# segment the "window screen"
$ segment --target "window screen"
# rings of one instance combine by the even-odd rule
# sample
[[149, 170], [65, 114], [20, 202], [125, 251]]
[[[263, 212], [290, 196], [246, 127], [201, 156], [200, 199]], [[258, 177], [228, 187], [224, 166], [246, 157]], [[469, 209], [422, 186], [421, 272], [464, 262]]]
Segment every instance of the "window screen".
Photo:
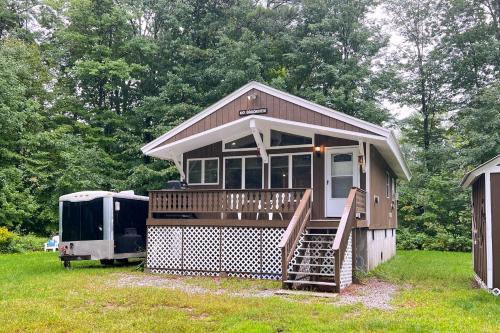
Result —
[[205, 163], [204, 168], [204, 183], [218, 183], [218, 159], [212, 159], [208, 160], [205, 160], [204, 163]]
[[312, 138], [293, 134], [274, 130], [271, 130], [271, 146], [286, 146], [305, 145], [312, 144]]
[[346, 198], [349, 192], [353, 185], [353, 154], [331, 154], [331, 198]]
[[292, 155], [292, 188], [311, 188], [311, 154], [305, 155]]
[[255, 158], [245, 158], [245, 189], [262, 189], [262, 160], [259, 156]]
[[189, 161], [188, 162], [188, 183], [193, 184], [199, 184], [203, 181], [201, 181], [202, 177], [202, 160], [191, 160]]
[[225, 189], [242, 189], [242, 158], [236, 158], [234, 159], [225, 159]]
[[270, 165], [271, 173], [270, 171], [271, 184], [271, 188], [288, 188], [289, 171], [288, 170], [289, 156], [271, 156]]

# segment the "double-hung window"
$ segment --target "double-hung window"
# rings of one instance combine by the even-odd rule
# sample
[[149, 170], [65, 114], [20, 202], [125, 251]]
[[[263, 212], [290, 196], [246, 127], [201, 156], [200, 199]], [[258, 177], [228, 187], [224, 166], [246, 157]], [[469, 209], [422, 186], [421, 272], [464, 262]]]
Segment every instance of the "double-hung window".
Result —
[[270, 155], [270, 167], [269, 176], [270, 188], [311, 188], [312, 186], [311, 178], [312, 158], [312, 154], [308, 153], [304, 154], [300, 153], [301, 154], [275, 155]]
[[203, 159], [187, 159], [187, 180], [190, 185], [214, 185], [219, 183], [219, 158], [205, 158]]

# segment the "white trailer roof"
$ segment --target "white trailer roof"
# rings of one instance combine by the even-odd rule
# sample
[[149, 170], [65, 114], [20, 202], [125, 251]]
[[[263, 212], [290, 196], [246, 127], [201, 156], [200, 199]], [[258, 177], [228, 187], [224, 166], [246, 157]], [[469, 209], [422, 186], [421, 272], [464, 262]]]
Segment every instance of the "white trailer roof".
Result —
[[59, 201], [69, 201], [74, 202], [89, 201], [97, 198], [112, 197], [128, 199], [140, 200], [147, 201], [150, 199], [146, 196], [135, 195], [133, 191], [112, 192], [108, 191], [80, 191], [82, 192], [77, 192], [64, 195], [59, 198]]

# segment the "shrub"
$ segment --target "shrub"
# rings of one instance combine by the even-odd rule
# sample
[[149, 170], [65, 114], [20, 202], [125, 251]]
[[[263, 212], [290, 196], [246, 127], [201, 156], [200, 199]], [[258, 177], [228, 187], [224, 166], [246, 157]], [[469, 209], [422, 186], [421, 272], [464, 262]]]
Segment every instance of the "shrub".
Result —
[[37, 236], [33, 234], [23, 235], [19, 235], [15, 233], [10, 231], [5, 227], [0, 227], [0, 253], [21, 253], [29, 251], [39, 251], [43, 250], [44, 244], [47, 240], [46, 238]]
[[10, 244], [11, 246], [12, 241], [16, 235], [8, 230], [6, 227], [0, 227], [0, 253], [4, 253], [9, 252]]

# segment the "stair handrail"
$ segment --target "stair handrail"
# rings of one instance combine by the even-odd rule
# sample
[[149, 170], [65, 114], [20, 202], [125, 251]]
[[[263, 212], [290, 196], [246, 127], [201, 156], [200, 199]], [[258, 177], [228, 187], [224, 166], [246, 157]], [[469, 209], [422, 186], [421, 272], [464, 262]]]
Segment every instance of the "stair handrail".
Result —
[[345, 204], [343, 213], [334, 240], [332, 249], [334, 253], [335, 269], [335, 280], [337, 292], [340, 292], [340, 273], [351, 232], [356, 222], [356, 215], [358, 208], [356, 197], [359, 195], [362, 196], [365, 192], [359, 188], [353, 187], [350, 191]]
[[282, 281], [286, 281], [288, 277], [288, 266], [292, 258], [301, 236], [310, 220], [311, 214], [311, 201], [312, 191], [311, 189], [307, 189], [291, 219], [285, 232], [278, 246], [281, 250], [282, 258]]

